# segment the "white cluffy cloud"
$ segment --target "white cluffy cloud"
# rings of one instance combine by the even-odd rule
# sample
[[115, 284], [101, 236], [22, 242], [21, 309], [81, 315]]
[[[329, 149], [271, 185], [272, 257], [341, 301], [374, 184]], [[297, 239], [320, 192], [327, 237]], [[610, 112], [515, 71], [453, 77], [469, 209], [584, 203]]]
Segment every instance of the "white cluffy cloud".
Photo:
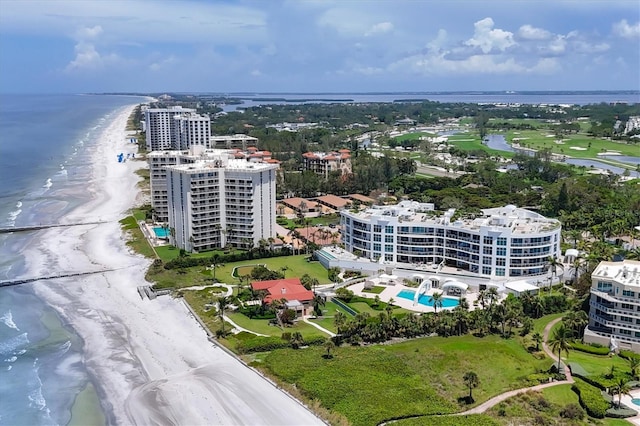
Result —
[[530, 40], [546, 40], [552, 37], [552, 35], [549, 31], [539, 28], [534, 27], [528, 24], [520, 27], [517, 35], [523, 39]]
[[363, 35], [368, 36], [372, 36], [374, 35], [387, 33], [393, 30], [394, 26], [391, 22], [382, 22], [375, 24]]
[[81, 27], [77, 29], [73, 37], [77, 41], [74, 47], [75, 57], [64, 69], [68, 72], [83, 70], [97, 69], [102, 68], [105, 64], [117, 61], [117, 55], [111, 54], [105, 56], [100, 54], [96, 48], [95, 44], [99, 37], [104, 32], [100, 24], [92, 27]]
[[621, 37], [631, 39], [640, 37], [640, 21], [634, 25], [628, 23], [626, 19], [624, 19], [619, 22], [613, 25], [613, 33]]
[[465, 42], [465, 45], [473, 47], [479, 47], [485, 54], [495, 50], [503, 51], [508, 48], [516, 44], [513, 38], [513, 33], [499, 29], [493, 29], [494, 25], [494, 20], [489, 17], [478, 21], [474, 25], [475, 31], [473, 37]]

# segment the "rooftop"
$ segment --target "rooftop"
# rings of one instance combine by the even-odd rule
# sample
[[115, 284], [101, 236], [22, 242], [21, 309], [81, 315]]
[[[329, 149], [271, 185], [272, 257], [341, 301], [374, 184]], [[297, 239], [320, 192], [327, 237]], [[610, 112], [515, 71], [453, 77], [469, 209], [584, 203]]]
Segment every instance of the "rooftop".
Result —
[[622, 262], [601, 262], [593, 272], [592, 275], [592, 279], [601, 279], [612, 280], [622, 284], [631, 286], [631, 285], [640, 287], [640, 261], [632, 260], [625, 260]]
[[513, 234], [527, 234], [552, 230], [560, 226], [560, 222], [554, 219], [547, 218], [537, 213], [511, 205], [497, 208], [483, 209], [481, 215], [474, 217], [462, 217], [451, 221], [455, 214], [455, 209], [450, 209], [441, 214], [435, 211], [433, 203], [419, 203], [415, 201], [402, 201], [398, 204], [386, 206], [373, 206], [358, 213], [347, 213], [354, 217], [369, 220], [376, 218], [381, 220], [394, 218], [399, 222], [426, 225], [442, 225], [446, 224], [467, 229], [478, 230], [482, 227], [501, 228], [510, 228]]

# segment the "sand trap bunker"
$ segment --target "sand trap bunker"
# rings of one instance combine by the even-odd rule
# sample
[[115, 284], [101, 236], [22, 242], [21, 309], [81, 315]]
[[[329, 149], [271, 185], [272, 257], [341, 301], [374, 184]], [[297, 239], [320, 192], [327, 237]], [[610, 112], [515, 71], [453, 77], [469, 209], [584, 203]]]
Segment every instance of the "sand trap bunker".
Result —
[[572, 146], [568, 148], [571, 148], [569, 149], [581, 151], [586, 151], [587, 149], [588, 148], [573, 146]]

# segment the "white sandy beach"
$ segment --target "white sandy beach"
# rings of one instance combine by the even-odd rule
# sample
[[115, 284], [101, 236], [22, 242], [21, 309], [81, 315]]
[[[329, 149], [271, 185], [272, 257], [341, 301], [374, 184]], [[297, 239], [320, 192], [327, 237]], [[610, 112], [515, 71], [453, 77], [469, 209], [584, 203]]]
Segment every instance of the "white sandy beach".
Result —
[[118, 221], [135, 202], [139, 194], [135, 186], [138, 178], [133, 172], [146, 164], [141, 161], [116, 162], [116, 154], [133, 152], [135, 146], [128, 143], [125, 131], [126, 121], [134, 105], [121, 110], [105, 131], [95, 153], [93, 179], [87, 183], [87, 190], [93, 197], [92, 201], [76, 210], [63, 220], [70, 222], [104, 220], [105, 224], [58, 228], [42, 231], [39, 244], [26, 254], [29, 276], [47, 275], [53, 272], [79, 272], [119, 268], [115, 271], [81, 277], [34, 283], [34, 290], [53, 306], [84, 340], [84, 357], [110, 424], [161, 424], [204, 425], [225, 424], [306, 425], [323, 423], [297, 402], [208, 340], [205, 334], [180, 301], [165, 296], [152, 301], [140, 299], [136, 287], [145, 284], [144, 276], [150, 261], [128, 251]]

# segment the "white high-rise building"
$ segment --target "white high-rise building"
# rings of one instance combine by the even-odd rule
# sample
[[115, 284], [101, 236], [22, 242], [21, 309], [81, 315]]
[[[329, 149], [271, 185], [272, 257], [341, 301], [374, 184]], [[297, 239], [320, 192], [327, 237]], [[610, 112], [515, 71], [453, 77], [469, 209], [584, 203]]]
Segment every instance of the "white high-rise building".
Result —
[[614, 346], [620, 349], [629, 349], [640, 353], [640, 261], [625, 260], [621, 262], [601, 262], [592, 273], [591, 277], [592, 281], [590, 301], [589, 324], [584, 333], [584, 342], [589, 343], [597, 343], [607, 346]]
[[196, 114], [194, 109], [180, 107], [180, 106], [165, 108], [150, 108], [145, 111], [146, 142], [148, 151], [155, 151], [171, 149], [187, 149], [192, 145], [199, 145], [208, 148], [210, 145], [209, 141], [210, 135], [210, 118], [205, 115], [200, 115]]
[[171, 233], [171, 241], [176, 247], [190, 251], [203, 251], [232, 245], [237, 247], [250, 248], [258, 244], [260, 239], [267, 239], [275, 235], [275, 215], [276, 173], [278, 166], [274, 164], [248, 162], [244, 160], [229, 159], [227, 153], [215, 154], [209, 153], [206, 159], [200, 159], [190, 164], [183, 164], [166, 167], [166, 178], [168, 209], [168, 222]]
[[174, 123], [173, 127], [175, 144], [173, 148], [183, 150], [188, 149], [192, 146], [201, 146], [206, 148], [210, 147], [209, 141], [210, 139], [210, 120], [209, 116], [203, 115], [199, 115], [195, 113], [186, 113], [173, 116]]

